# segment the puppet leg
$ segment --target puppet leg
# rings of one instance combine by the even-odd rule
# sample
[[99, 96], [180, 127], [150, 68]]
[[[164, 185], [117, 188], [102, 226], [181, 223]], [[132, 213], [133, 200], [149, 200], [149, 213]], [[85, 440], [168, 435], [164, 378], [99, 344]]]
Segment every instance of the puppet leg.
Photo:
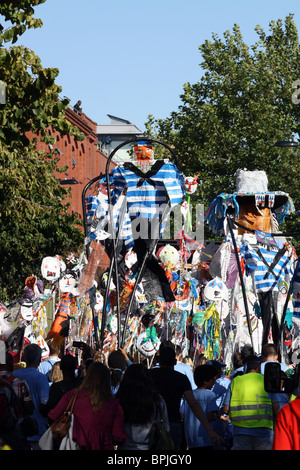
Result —
[[277, 316], [277, 308], [276, 310], [277, 303], [277, 299], [278, 293], [271, 291], [257, 293], [260, 305], [262, 317], [263, 331], [262, 341], [262, 345], [268, 343], [268, 341], [270, 330], [272, 331], [273, 341], [276, 346], [279, 341], [279, 324]]

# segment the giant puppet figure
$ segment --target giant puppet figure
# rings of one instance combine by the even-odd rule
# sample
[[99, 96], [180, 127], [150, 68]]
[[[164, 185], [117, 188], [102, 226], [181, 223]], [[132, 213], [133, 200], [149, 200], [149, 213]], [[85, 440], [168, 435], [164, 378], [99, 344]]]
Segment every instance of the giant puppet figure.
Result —
[[[236, 174], [236, 191], [232, 194], [223, 193], [217, 196], [208, 209], [205, 215], [206, 222], [215, 233], [220, 232], [225, 235], [225, 240], [212, 261], [210, 268], [211, 275], [220, 277], [229, 289], [229, 305], [230, 317], [228, 338], [231, 338], [231, 345], [240, 346], [251, 341], [256, 353], [260, 353], [262, 345], [268, 342], [273, 342], [278, 346], [280, 341], [282, 315], [287, 305], [292, 310], [292, 303], [287, 299], [287, 295], [293, 272], [293, 265], [295, 261], [295, 251], [290, 243], [279, 231], [279, 226], [290, 213], [294, 211], [293, 203], [288, 194], [280, 191], [269, 191], [267, 174], [263, 171], [238, 170]], [[230, 340], [224, 348], [229, 348]]]

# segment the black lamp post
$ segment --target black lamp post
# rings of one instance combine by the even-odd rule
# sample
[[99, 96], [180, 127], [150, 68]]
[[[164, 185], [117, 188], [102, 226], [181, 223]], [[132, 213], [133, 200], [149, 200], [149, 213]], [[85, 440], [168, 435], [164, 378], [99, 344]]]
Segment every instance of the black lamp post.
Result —
[[63, 185], [70, 185], [79, 184], [77, 180], [74, 178], [69, 179], [65, 178], [67, 179], [60, 180], [60, 184]]
[[299, 146], [299, 142], [291, 141], [278, 141], [273, 145], [282, 148], [294, 148]]

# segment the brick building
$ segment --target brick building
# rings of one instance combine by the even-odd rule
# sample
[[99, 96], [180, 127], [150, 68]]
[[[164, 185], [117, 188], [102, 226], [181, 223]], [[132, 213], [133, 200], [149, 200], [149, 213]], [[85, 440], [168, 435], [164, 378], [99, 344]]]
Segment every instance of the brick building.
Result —
[[[51, 147], [43, 142], [38, 141], [37, 146], [37, 150], [53, 151], [58, 150], [60, 160], [58, 164], [59, 167], [68, 167], [66, 171], [62, 173], [57, 172], [56, 176], [60, 181], [71, 189], [71, 204], [69, 210], [76, 212], [83, 218], [82, 201], [82, 194], [85, 187], [89, 181], [100, 174], [105, 174], [106, 167], [108, 156], [99, 150], [98, 146], [97, 123], [92, 120], [75, 107], [69, 107], [66, 111], [66, 119], [80, 130], [85, 136], [84, 141], [76, 141], [74, 137], [69, 135], [62, 136], [59, 132], [49, 127], [48, 133], [56, 139], [56, 143]], [[26, 136], [30, 139], [36, 136], [29, 132]], [[110, 169], [116, 166], [116, 163], [110, 162]]]

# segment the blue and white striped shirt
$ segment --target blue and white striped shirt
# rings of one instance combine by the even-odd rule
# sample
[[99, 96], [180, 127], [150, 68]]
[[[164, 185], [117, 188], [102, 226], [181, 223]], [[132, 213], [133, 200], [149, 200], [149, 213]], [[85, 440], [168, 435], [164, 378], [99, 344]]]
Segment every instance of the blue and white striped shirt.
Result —
[[[240, 254], [244, 259], [246, 266], [246, 274], [253, 276], [256, 292], [264, 292], [272, 290], [277, 292], [278, 288], [278, 284], [282, 281], [286, 281], [289, 282], [291, 275], [291, 264], [287, 253], [285, 252], [277, 262], [277, 264], [273, 267], [271, 271], [268, 268], [272, 263], [278, 251], [268, 250], [262, 247], [253, 247], [248, 244], [246, 244], [241, 247]], [[268, 266], [262, 261], [258, 253], [258, 248], [261, 254]]]
[[125, 186], [127, 187], [127, 199], [128, 211], [131, 219], [140, 216], [144, 218], [151, 219], [161, 212], [161, 207], [167, 204], [172, 208], [181, 203], [185, 195], [184, 180], [182, 176], [174, 163], [167, 161], [157, 161], [148, 172], [142, 175], [135, 172], [134, 166], [128, 164], [114, 169], [111, 173], [110, 182], [114, 185], [113, 196], [115, 202], [123, 191]]
[[[160, 161], [156, 161], [147, 173], [143, 173], [137, 168], [129, 162], [112, 170], [109, 179], [111, 190], [111, 196], [114, 225], [114, 233], [116, 233], [120, 223], [120, 215], [122, 211], [124, 199], [126, 202], [126, 206], [123, 220], [121, 228], [121, 237], [124, 241], [126, 248], [129, 249], [134, 245], [134, 237], [139, 236], [148, 238], [148, 221], [159, 220], [163, 213], [165, 218], [172, 208], [181, 203], [185, 195], [184, 182], [183, 176], [179, 172], [175, 164], [165, 160]], [[96, 196], [90, 196], [86, 198], [87, 226], [88, 233], [91, 238], [95, 238], [98, 230], [105, 230], [105, 226], [109, 221], [110, 216], [107, 195], [100, 193]], [[150, 238], [155, 238], [162, 235], [164, 230], [165, 222], [159, 227], [159, 233], [153, 230], [151, 234]], [[144, 230], [137, 226], [134, 222], [141, 222], [146, 219], [147, 226]], [[124, 191], [126, 188], [126, 196]], [[95, 230], [95, 223], [97, 227]]]

